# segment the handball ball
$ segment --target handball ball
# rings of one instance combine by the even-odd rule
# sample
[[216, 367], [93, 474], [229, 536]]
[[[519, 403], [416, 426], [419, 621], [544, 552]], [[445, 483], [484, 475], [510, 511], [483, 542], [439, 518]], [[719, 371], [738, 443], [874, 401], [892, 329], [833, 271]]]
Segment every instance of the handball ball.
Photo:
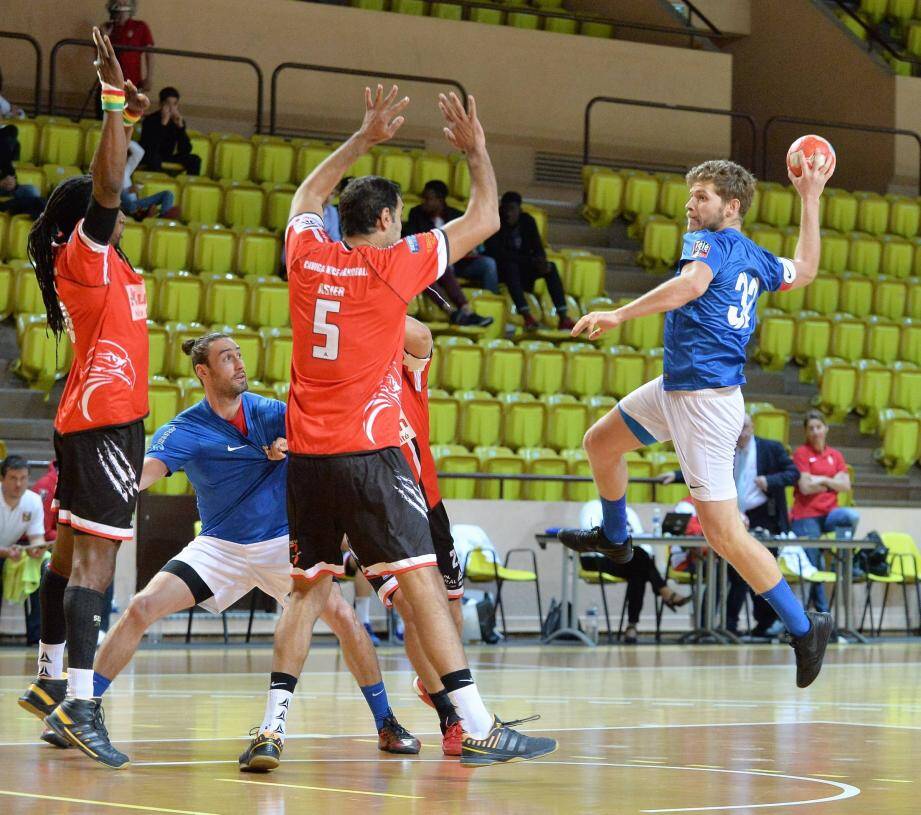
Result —
[[796, 154], [800, 151], [811, 167], [824, 167], [830, 163], [833, 172], [836, 164], [836, 153], [831, 144], [823, 137], [810, 134], [798, 138], [790, 147], [787, 153], [786, 160], [787, 166], [792, 174], [797, 177], [802, 176], [802, 168], [800, 164], [800, 157]]

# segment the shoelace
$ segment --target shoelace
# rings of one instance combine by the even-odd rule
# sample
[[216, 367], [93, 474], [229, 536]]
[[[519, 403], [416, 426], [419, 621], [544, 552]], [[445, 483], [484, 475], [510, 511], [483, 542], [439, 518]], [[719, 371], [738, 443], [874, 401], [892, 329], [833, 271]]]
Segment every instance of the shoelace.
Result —
[[496, 717], [497, 722], [500, 727], [515, 727], [525, 723], [527, 723], [541, 719], [541, 714], [534, 714], [532, 716], [516, 720], [504, 721]]
[[410, 739], [414, 738], [411, 733], [404, 728], [395, 718], [389, 718], [385, 720], [384, 727], [390, 729], [401, 739]]
[[101, 703], [96, 709], [93, 720], [93, 726], [102, 736], [105, 740], [109, 740], [108, 732], [104, 722], [104, 713]]

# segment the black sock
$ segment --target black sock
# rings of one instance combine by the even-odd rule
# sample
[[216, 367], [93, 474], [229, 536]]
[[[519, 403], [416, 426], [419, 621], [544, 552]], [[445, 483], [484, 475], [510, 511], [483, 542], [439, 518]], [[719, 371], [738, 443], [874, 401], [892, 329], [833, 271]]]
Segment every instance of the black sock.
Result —
[[40, 633], [41, 641], [46, 644], [59, 644], [65, 642], [66, 632], [64, 608], [64, 594], [68, 584], [68, 579], [47, 567], [42, 577], [39, 590], [39, 596], [41, 615]]
[[448, 695], [448, 691], [444, 689], [438, 692], [429, 694], [433, 704], [438, 714], [442, 735], [446, 732], [447, 728], [456, 721], [459, 721], [459, 717]]
[[270, 690], [284, 690], [293, 694], [295, 690], [298, 680], [296, 677], [282, 672], [271, 672], [270, 677]]
[[92, 670], [102, 618], [107, 608], [107, 602], [104, 594], [89, 588], [77, 586], [68, 586], [64, 592], [63, 605], [66, 624], [66, 636], [68, 647], [68, 668]]
[[459, 690], [474, 683], [471, 672], [468, 667], [445, 675], [441, 677], [442, 683], [444, 685], [445, 693], [448, 693]]

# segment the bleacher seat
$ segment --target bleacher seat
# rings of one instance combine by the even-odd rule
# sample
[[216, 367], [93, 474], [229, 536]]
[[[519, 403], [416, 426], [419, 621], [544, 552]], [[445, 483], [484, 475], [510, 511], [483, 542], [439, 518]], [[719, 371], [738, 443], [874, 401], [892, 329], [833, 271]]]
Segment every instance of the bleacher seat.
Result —
[[680, 256], [683, 228], [680, 224], [662, 216], [652, 215], [647, 218], [643, 235], [643, 247], [637, 258], [639, 264], [649, 269], [661, 271], [673, 267]]
[[856, 403], [857, 371], [854, 365], [841, 359], [827, 358], [818, 362], [820, 388], [814, 404], [827, 415], [829, 423], [841, 423], [854, 408]]
[[905, 312], [908, 290], [908, 284], [900, 280], [887, 279], [882, 277], [876, 281], [873, 294], [873, 313], [891, 320], [897, 321], [903, 317]]
[[196, 178], [184, 184], [179, 200], [182, 217], [187, 221], [200, 223], [215, 224], [222, 218], [223, 205], [223, 188], [218, 184], [208, 179]]
[[267, 327], [288, 327], [290, 320], [288, 289], [287, 284], [279, 278], [274, 276], [268, 276], [248, 275], [245, 279], [248, 289], [248, 298], [245, 323], [258, 328]]
[[865, 356], [887, 365], [895, 361], [898, 357], [900, 334], [900, 328], [898, 324], [883, 318], [872, 316], [867, 319]]
[[769, 182], [763, 182], [759, 184], [761, 194], [760, 198], [759, 217], [762, 222], [775, 227], [786, 227], [791, 223], [793, 215], [793, 209], [794, 193], [792, 188]]
[[545, 439], [547, 446], [559, 450], [579, 448], [582, 444], [582, 439], [589, 425], [588, 409], [585, 404], [566, 394], [547, 397], [544, 401], [548, 408]]
[[[591, 478], [591, 470], [584, 449], [569, 449], [561, 451], [561, 455], [567, 463], [567, 471], [569, 475]], [[588, 482], [570, 482], [565, 485], [565, 500], [574, 502], [585, 503], [598, 498], [598, 491], [594, 484], [589, 480]]]
[[482, 382], [485, 389], [494, 393], [519, 391], [523, 388], [526, 359], [524, 350], [507, 340], [501, 339], [481, 340], [480, 344], [485, 351]]
[[29, 233], [32, 227], [32, 220], [25, 213], [11, 216], [8, 228], [6, 246], [6, 259], [28, 260], [27, 246]]
[[265, 139], [256, 145], [253, 177], [256, 182], [288, 183], [291, 181], [296, 157], [295, 148], [292, 144], [283, 140], [269, 137]]
[[768, 316], [760, 322], [757, 348], [754, 357], [766, 370], [775, 371], [781, 371], [791, 359], [794, 353], [796, 332], [796, 324], [793, 318], [788, 316]]
[[646, 350], [662, 346], [664, 338], [664, 314], [653, 314], [648, 316], [632, 319], [624, 324], [621, 336], [623, 343], [639, 350]]
[[157, 429], [171, 420], [181, 411], [181, 401], [182, 393], [179, 385], [163, 377], [152, 375], [148, 387], [149, 412], [144, 421], [145, 434], [153, 434]]
[[45, 179], [44, 188], [45, 195], [49, 195], [59, 184], [66, 180], [83, 174], [80, 166], [72, 165], [44, 164], [41, 169]]
[[869, 315], [873, 309], [874, 291], [873, 281], [859, 275], [849, 273], [841, 276], [841, 283], [838, 306], [842, 312], [861, 318]]
[[149, 366], [148, 373], [150, 377], [161, 376], [165, 374], [167, 365], [167, 353], [169, 341], [169, 336], [164, 326], [148, 318], [147, 322], [149, 353]]
[[[629, 478], [651, 478], [655, 475], [653, 462], [643, 457], [637, 452], [631, 452], [624, 455], [627, 466]], [[628, 504], [645, 503], [651, 503], [654, 498], [654, 485], [646, 483], [629, 483], [627, 488], [626, 497]]]
[[837, 277], [826, 275], [818, 275], [812, 283], [806, 288], [805, 307], [822, 315], [831, 315], [837, 311], [839, 302], [841, 283]]
[[275, 231], [281, 231], [286, 228], [289, 217], [291, 204], [296, 188], [291, 184], [263, 184], [266, 196], [265, 201], [265, 223], [268, 228]]
[[560, 347], [566, 355], [566, 364], [564, 386], [566, 392], [582, 397], [602, 394], [604, 390], [606, 359], [604, 353], [588, 343], [565, 343]]
[[12, 313], [17, 314], [45, 314], [45, 308], [41, 292], [35, 274], [34, 270], [29, 262], [25, 262], [17, 267], [8, 265], [13, 279], [12, 286]]
[[548, 17], [544, 19], [544, 30], [550, 32], [571, 35], [578, 33], [578, 27], [579, 23], [576, 19], [567, 17]]
[[224, 274], [232, 272], [234, 268], [234, 259], [236, 244], [236, 238], [232, 230], [223, 227], [219, 225], [202, 225], [196, 231], [193, 238], [192, 259], [192, 269], [198, 272], [206, 272]]
[[259, 332], [263, 339], [264, 345], [264, 364], [261, 378], [268, 383], [284, 382], [290, 381], [291, 371], [291, 361], [293, 345], [291, 329], [280, 327], [265, 327]]
[[436, 180], [441, 181], [450, 188], [453, 168], [450, 160], [447, 156], [428, 152], [419, 152], [415, 157], [413, 168], [411, 191], [417, 195], [421, 194], [426, 183]]
[[525, 389], [535, 395], [560, 393], [563, 389], [566, 364], [566, 357], [563, 351], [555, 347], [551, 342], [534, 340], [524, 342], [520, 344], [526, 354], [526, 380]]
[[379, 175], [395, 182], [404, 190], [409, 190], [412, 184], [413, 168], [413, 156], [406, 152], [392, 148], [383, 148], [377, 157], [375, 172]]
[[[479, 461], [481, 472], [487, 473], [508, 475], [515, 474], [523, 474], [525, 470], [525, 462], [523, 458], [507, 447], [476, 447], [473, 452]], [[496, 500], [502, 498], [509, 500], [519, 500], [522, 492], [522, 481], [508, 480], [501, 482], [497, 479], [484, 480], [476, 481], [476, 497], [480, 499]]]
[[855, 364], [858, 372], [855, 406], [856, 412], [861, 416], [860, 429], [862, 433], [871, 433], [876, 431], [878, 412], [888, 406], [893, 379], [893, 371], [873, 360], [860, 360]]
[[657, 178], [651, 174], [639, 172], [635, 172], [628, 175], [625, 184], [623, 202], [623, 213], [628, 220], [635, 220], [641, 216], [652, 215], [656, 210], [659, 188], [659, 183]]
[[502, 399], [504, 420], [502, 438], [502, 444], [514, 449], [543, 446], [546, 422], [546, 405], [529, 394], [503, 394]]
[[43, 125], [41, 129], [39, 144], [39, 161], [44, 164], [80, 166], [83, 160], [83, 149], [84, 133], [79, 125], [66, 121], [57, 121]]
[[9, 122], [17, 128], [17, 137], [20, 147], [19, 161], [27, 163], [41, 163], [39, 157], [40, 130], [42, 126], [34, 119], [18, 119], [14, 122]]
[[0, 264], [0, 320], [4, 320], [12, 313], [13, 303], [13, 291], [15, 279], [14, 271], [7, 265]]
[[[218, 323], [236, 325], [244, 323], [246, 316], [247, 305], [249, 290], [245, 281], [231, 274], [202, 275], [205, 286], [205, 291], [203, 307], [203, 320], [210, 324]], [[255, 377], [255, 373], [251, 372], [251, 376]]]
[[206, 329], [202, 324], [194, 323], [171, 322], [164, 325], [168, 335], [165, 368], [165, 375], [173, 380], [183, 377], [189, 377], [194, 375], [191, 364], [191, 358], [183, 353], [181, 346], [186, 339], [194, 339], [203, 335]]
[[177, 271], [166, 269], [155, 269], [153, 273], [157, 281], [155, 304], [155, 318], [162, 322], [181, 322], [186, 323], [197, 322], [200, 318], [204, 296], [203, 279], [186, 271]]
[[238, 231], [236, 255], [236, 269], [242, 276], [253, 275], [267, 277], [275, 275], [279, 269], [281, 246], [280, 239], [266, 229], [256, 227], [243, 229]]
[[909, 239], [917, 236], [921, 222], [921, 207], [916, 200], [899, 196], [895, 196], [890, 199], [890, 207], [888, 233]]
[[460, 391], [456, 395], [460, 401], [461, 408], [458, 441], [468, 447], [485, 446], [499, 446], [501, 437], [503, 409], [502, 403], [496, 398], [483, 391]]
[[440, 363], [441, 367], [440, 380], [441, 386], [451, 390], [474, 390], [480, 388], [484, 356], [484, 349], [478, 345], [465, 343], [452, 344], [441, 347], [439, 351], [441, 358]]
[[607, 168], [595, 167], [586, 167], [585, 170], [590, 170], [587, 180], [587, 186], [585, 196], [585, 203], [582, 209], [582, 216], [594, 227], [605, 227], [610, 225], [615, 218], [619, 216], [622, 210], [624, 190], [624, 179], [620, 174]]
[[848, 257], [850, 244], [847, 235], [829, 229], [821, 230], [821, 250], [819, 267], [832, 274], [842, 274], [848, 267]]
[[628, 346], [615, 346], [606, 350], [607, 356], [607, 389], [608, 393], [620, 399], [645, 383], [645, 357]]
[[800, 313], [796, 322], [796, 334], [794, 348], [794, 356], [799, 365], [805, 365], [811, 360], [821, 358], [827, 355], [831, 338], [832, 324], [831, 320], [809, 311]]
[[191, 252], [192, 238], [190, 229], [179, 222], [154, 219], [148, 229], [148, 241], [146, 255], [148, 266], [152, 268], [179, 270], [187, 269]]
[[892, 368], [892, 383], [889, 395], [888, 405], [893, 408], [905, 410], [912, 414], [917, 414], [921, 409], [921, 370], [914, 363], [906, 362], [898, 362]]
[[783, 410], [776, 409], [771, 405], [751, 411], [755, 435], [780, 442], [785, 445], [789, 445], [789, 414]]
[[853, 362], [865, 356], [873, 356], [864, 353], [864, 348], [866, 344], [867, 327], [865, 323], [860, 320], [851, 318], [845, 314], [840, 314], [833, 317], [831, 337], [828, 350], [830, 355], [842, 358], [849, 362]]
[[119, 247], [124, 253], [135, 268], [143, 267], [145, 262], [145, 254], [147, 239], [147, 231], [143, 224], [129, 219], [125, 223], [123, 231], [119, 241]]
[[857, 195], [858, 201], [857, 229], [862, 232], [877, 236], [885, 234], [889, 220], [889, 203], [881, 196], [871, 193], [861, 193]]
[[823, 224], [826, 228], [833, 229], [839, 232], [847, 233], [856, 229], [858, 206], [857, 199], [851, 194], [843, 190], [834, 190], [826, 188], [823, 198], [827, 198], [824, 213]]
[[848, 268], [866, 277], [876, 277], [880, 272], [882, 257], [882, 243], [878, 238], [863, 232], [853, 232], [849, 238]]
[[213, 153], [212, 143], [208, 136], [197, 131], [187, 131], [191, 144], [191, 153], [199, 157], [201, 161], [201, 165], [200, 170], [201, 176], [210, 176]]
[[613, 396], [600, 395], [583, 398], [583, 400], [589, 408], [589, 426], [603, 417], [617, 404], [617, 400]]
[[[478, 472], [480, 467], [479, 459], [464, 447], [460, 445], [437, 445], [432, 448], [438, 471], [442, 473], [461, 473], [468, 474]], [[439, 478], [439, 490], [445, 499], [470, 500], [476, 497], [476, 489], [477, 481], [471, 479]]]
[[442, 444], [450, 444], [455, 443], [457, 439], [460, 419], [460, 401], [454, 397], [443, 395], [429, 395], [430, 440], [431, 445]]
[[880, 422], [883, 429], [881, 448], [876, 452], [877, 460], [893, 475], [903, 475], [918, 461], [921, 442], [921, 420], [900, 410], [890, 409], [882, 412]]
[[224, 200], [222, 222], [232, 228], [257, 228], [262, 226], [265, 202], [265, 194], [262, 188], [248, 182], [231, 181], [223, 183], [224, 191]]
[[[568, 464], [564, 458], [552, 450], [545, 448], [526, 448], [519, 451], [526, 463], [526, 472], [535, 475], [545, 475], [558, 476], [567, 474]], [[560, 501], [565, 500], [564, 483], [560, 481], [530, 481], [525, 483], [523, 491], [524, 500], [547, 501]]]
[[249, 181], [253, 161], [254, 149], [251, 141], [236, 137], [218, 140], [214, 146], [214, 155], [213, 178], [228, 181]]
[[910, 319], [903, 321], [901, 330], [899, 350], [899, 358], [917, 365], [921, 365], [921, 323]]

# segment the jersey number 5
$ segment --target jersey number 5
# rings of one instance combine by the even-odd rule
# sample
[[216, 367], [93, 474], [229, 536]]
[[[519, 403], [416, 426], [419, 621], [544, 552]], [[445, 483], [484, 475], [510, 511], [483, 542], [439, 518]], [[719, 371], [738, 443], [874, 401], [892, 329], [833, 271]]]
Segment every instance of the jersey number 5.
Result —
[[325, 336], [325, 343], [321, 345], [313, 345], [312, 354], [314, 358], [326, 360], [336, 360], [339, 352], [339, 338], [340, 334], [338, 326], [327, 321], [328, 315], [332, 313], [339, 313], [341, 306], [341, 301], [318, 299], [315, 308], [313, 333]]
[[751, 316], [751, 312], [757, 301], [759, 286], [758, 278], [749, 279], [745, 273], [740, 273], [734, 289], [741, 292], [741, 301], [739, 306], [730, 306], [727, 311], [727, 318], [731, 327], [735, 329], [741, 329], [749, 327]]

